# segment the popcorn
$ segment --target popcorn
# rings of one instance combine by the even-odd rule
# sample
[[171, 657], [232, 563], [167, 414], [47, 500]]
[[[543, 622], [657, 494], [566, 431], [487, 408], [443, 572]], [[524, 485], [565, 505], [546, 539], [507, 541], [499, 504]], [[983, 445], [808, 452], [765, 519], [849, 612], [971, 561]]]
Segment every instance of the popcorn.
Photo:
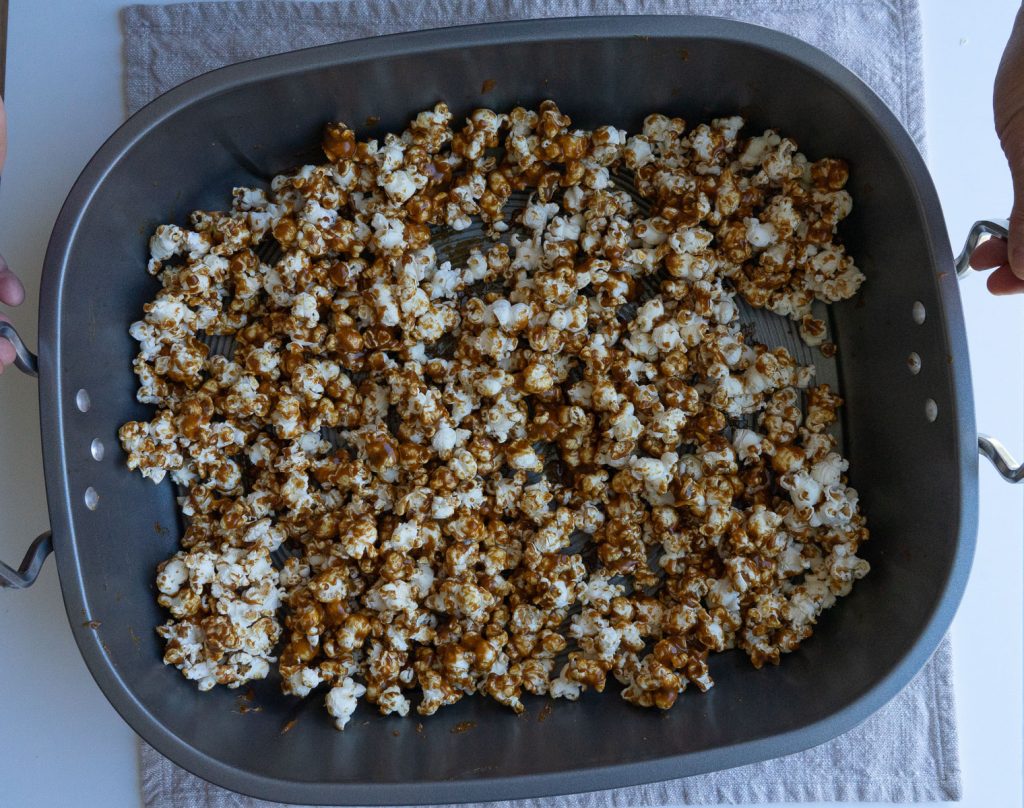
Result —
[[746, 240], [756, 249], [763, 249], [775, 243], [778, 237], [775, 227], [770, 223], [763, 223], [754, 218], [748, 218], [743, 221], [746, 227]]
[[[171, 475], [187, 525], [180, 547], [156, 572], [157, 601], [166, 611], [164, 660], [203, 690], [265, 678], [276, 664], [284, 693], [304, 698], [319, 690], [339, 730], [363, 700], [387, 715], [427, 714], [479, 693], [521, 713], [523, 692], [573, 700], [616, 679], [630, 703], [668, 710], [686, 687], [711, 688], [708, 655], [740, 647], [758, 668], [800, 647], [818, 618], [870, 570], [858, 553], [869, 532], [830, 427], [843, 401], [784, 349], [753, 343], [740, 328], [740, 300], [795, 320], [804, 342], [824, 348], [829, 329], [811, 306], [851, 297], [865, 278], [834, 235], [851, 208], [846, 163], [828, 158], [812, 163], [776, 131], [746, 139], [738, 116], [688, 127], [682, 119], [650, 114], [636, 135], [609, 125], [582, 131], [549, 100], [535, 110], [474, 110], [459, 129], [444, 102], [418, 114], [402, 133], [362, 142], [344, 123], [328, 124], [322, 145], [328, 161], [273, 178], [269, 188], [234, 188], [229, 211], [193, 213], [190, 228], [162, 224], [151, 237], [148, 269], [162, 285], [129, 332], [137, 342], [138, 399], [158, 408], [150, 420], [127, 422], [118, 432], [130, 467], [156, 483]], [[493, 245], [442, 254], [437, 229], [465, 230], [478, 221]], [[230, 338], [233, 352], [214, 356], [204, 340], [215, 334]], [[283, 253], [272, 265], [258, 258], [272, 239]], [[615, 185], [630, 170], [638, 200]]]
[[188, 678], [196, 681], [202, 691], [221, 683], [233, 688], [248, 681], [265, 677], [274, 658], [270, 655], [281, 631], [274, 614], [280, 604], [281, 591], [278, 587], [278, 575], [271, 565], [268, 551], [261, 547], [251, 549], [229, 547], [219, 553], [200, 542], [188, 552], [181, 551], [160, 566], [157, 578], [160, 604], [169, 609], [174, 618], [158, 628], [158, 632], [166, 641], [164, 663], [175, 665]]
[[350, 678], [346, 677], [340, 685], [330, 688], [325, 701], [327, 709], [331, 716], [335, 718], [335, 724], [339, 730], [343, 730], [349, 721], [357, 706], [359, 698], [365, 694], [366, 687], [355, 682]]

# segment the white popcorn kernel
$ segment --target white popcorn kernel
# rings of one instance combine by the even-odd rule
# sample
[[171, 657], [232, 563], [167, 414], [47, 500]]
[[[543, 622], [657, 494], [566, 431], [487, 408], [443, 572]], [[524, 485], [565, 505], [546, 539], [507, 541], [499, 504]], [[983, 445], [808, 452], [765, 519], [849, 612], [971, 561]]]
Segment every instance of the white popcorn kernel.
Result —
[[558, 213], [559, 209], [558, 205], [554, 203], [530, 203], [525, 209], [522, 215], [522, 220], [523, 226], [531, 230], [540, 231], [544, 229], [551, 217]]
[[732, 445], [737, 457], [744, 461], [753, 460], [759, 457], [763, 450], [763, 437], [750, 429], [739, 428], [734, 431]]
[[337, 219], [338, 214], [336, 210], [329, 209], [322, 207], [319, 203], [314, 200], [308, 200], [304, 206], [301, 215], [302, 220], [321, 228], [328, 228], [332, 226]]
[[307, 293], [301, 293], [295, 297], [292, 305], [291, 312], [293, 316], [309, 325], [314, 325], [319, 321], [319, 317], [316, 298]]
[[185, 233], [178, 227], [174, 225], [160, 225], [150, 239], [149, 246], [151, 258], [157, 261], [163, 261], [178, 254], [181, 248]]
[[286, 692], [301, 698], [308, 696], [310, 692], [322, 682], [321, 674], [315, 669], [304, 667], [298, 669], [286, 679], [285, 684]]
[[379, 212], [374, 214], [371, 222], [374, 232], [374, 240], [382, 250], [393, 250], [401, 247], [405, 244], [404, 227], [402, 222], [396, 219], [389, 219]]
[[339, 730], [343, 730], [349, 721], [357, 706], [359, 698], [363, 696], [366, 690], [364, 685], [356, 683], [350, 677], [346, 677], [341, 685], [332, 687], [326, 697], [326, 704], [328, 712], [334, 717], [336, 726]]
[[568, 700], [577, 700], [581, 694], [582, 686], [578, 682], [566, 678], [566, 674], [568, 670], [568, 665], [564, 665], [558, 677], [550, 683], [549, 694], [552, 698], [564, 698]]
[[762, 249], [774, 244], [777, 239], [777, 234], [774, 225], [767, 223], [763, 223], [755, 218], [749, 217], [743, 220], [746, 227], [746, 239], [755, 248]]
[[624, 154], [627, 166], [632, 169], [639, 168], [648, 164], [655, 158], [649, 141], [645, 138], [637, 136], [629, 138], [624, 150]]
[[172, 558], [164, 567], [157, 577], [157, 587], [163, 593], [171, 595], [175, 594], [188, 579], [188, 572], [186, 567], [182, 560], [178, 558]]
[[848, 461], [836, 453], [829, 453], [824, 459], [814, 464], [811, 469], [811, 476], [820, 486], [827, 487], [837, 485], [840, 481], [840, 477], [849, 467]]
[[417, 192], [417, 186], [412, 176], [408, 171], [400, 170], [396, 170], [387, 175], [383, 183], [385, 191], [390, 199], [397, 204], [401, 204], [405, 202]]
[[712, 127], [721, 131], [728, 141], [733, 141], [737, 138], [739, 130], [744, 126], [745, 122], [743, 118], [737, 115], [724, 118], [720, 118], [712, 120]]
[[445, 456], [453, 450], [457, 444], [457, 439], [456, 430], [447, 423], [442, 423], [438, 428], [432, 439], [432, 448], [441, 455]]

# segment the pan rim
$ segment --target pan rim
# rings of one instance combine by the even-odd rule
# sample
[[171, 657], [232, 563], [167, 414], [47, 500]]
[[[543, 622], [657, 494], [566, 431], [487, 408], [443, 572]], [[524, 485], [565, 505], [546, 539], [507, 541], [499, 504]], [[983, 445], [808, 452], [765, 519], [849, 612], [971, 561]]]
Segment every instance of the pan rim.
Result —
[[[320, 804], [414, 804], [524, 798], [622, 787], [719, 770], [800, 751], [828, 740], [856, 726], [895, 696], [929, 659], [948, 628], [964, 591], [976, 542], [978, 498], [974, 409], [964, 322], [951, 251], [937, 194], [921, 155], [893, 113], [858, 77], [827, 55], [800, 40], [767, 28], [720, 18], [665, 15], [564, 18], [493, 23], [404, 33], [327, 45], [247, 61], [207, 73], [174, 88], [142, 108], [117, 129], [89, 161], [69, 193], [54, 226], [45, 258], [39, 310], [40, 411], [46, 488], [61, 587], [72, 632], [90, 672], [114, 708], [141, 737], [175, 763], [217, 785], [263, 799]], [[63, 281], [79, 226], [93, 197], [119, 159], [153, 128], [186, 107], [249, 83], [311, 70], [317, 67], [456, 48], [556, 40], [611, 40], [639, 37], [655, 39], [701, 39], [736, 43], [764, 50], [813, 72], [869, 117], [900, 161], [917, 198], [940, 294], [944, 345], [954, 360], [950, 369], [952, 416], [958, 426], [955, 453], [960, 492], [955, 555], [933, 611], [921, 634], [886, 675], [840, 710], [799, 728], [751, 741], [649, 760], [566, 771], [454, 781], [430, 781], [380, 784], [367, 781], [338, 783], [295, 781], [272, 778], [231, 766], [193, 747], [159, 723], [119, 676], [95, 632], [83, 627], [77, 616], [88, 607], [88, 594], [79, 561], [63, 434], [66, 410], [73, 405], [74, 391], [64, 389], [60, 351]]]

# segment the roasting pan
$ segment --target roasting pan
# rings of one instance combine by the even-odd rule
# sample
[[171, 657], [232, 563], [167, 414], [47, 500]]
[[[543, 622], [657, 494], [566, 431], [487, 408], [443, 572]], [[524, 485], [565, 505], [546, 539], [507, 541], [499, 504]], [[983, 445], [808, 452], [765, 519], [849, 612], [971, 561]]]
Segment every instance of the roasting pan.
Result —
[[[88, 667], [110, 702], [139, 735], [173, 761], [218, 785], [267, 799], [317, 804], [412, 804], [505, 799], [612, 788], [722, 769], [810, 748], [855, 726], [895, 695], [926, 662], [949, 625], [966, 583], [977, 531], [977, 434], [956, 268], [934, 186], [911, 139], [885, 105], [855, 76], [812, 46], [770, 30], [720, 19], [681, 17], [616, 17], [501, 23], [365, 39], [265, 58], [214, 71], [168, 92], [130, 118], [97, 152], [72, 189], [54, 227], [45, 260], [40, 301], [38, 359], [6, 324], [0, 332], [17, 344], [21, 369], [38, 373], [44, 465], [52, 532], [36, 539], [19, 571], [0, 565], [0, 581], [12, 587], [29, 585], [52, 546], [72, 631]], [[705, 695], [689, 690], [668, 713], [636, 709], [610, 693], [555, 703], [544, 721], [537, 698], [520, 718], [483, 699], [469, 698], [429, 719], [381, 717], [364, 704], [344, 733], [335, 731], [318, 698], [301, 702], [280, 694], [275, 677], [256, 685], [249, 701], [224, 688], [203, 694], [161, 660], [161, 644], [153, 629], [166, 618], [154, 600], [153, 569], [176, 548], [181, 529], [170, 481], [156, 487], [127, 469], [115, 435], [120, 423], [152, 416], [136, 399], [129, 328], [157, 287], [145, 270], [148, 235], [159, 222], [183, 222], [192, 209], [224, 207], [231, 185], [264, 184], [275, 174], [317, 157], [321, 126], [342, 119], [366, 135], [400, 129], [412, 113], [445, 99], [458, 117], [479, 106], [533, 105], [550, 96], [582, 127], [611, 123], [636, 131], [644, 115], [659, 110], [695, 121], [739, 111], [754, 132], [771, 125], [794, 137], [809, 157], [842, 156], [851, 163], [854, 209], [841, 235], [868, 278], [858, 298], [831, 307], [831, 325], [837, 345], [845, 452], [873, 534], [863, 551], [874, 571], [821, 620], [814, 637], [777, 667], [756, 671], [742, 653], [719, 654], [710, 664], [717, 685]], [[1009, 480], [1022, 474], [997, 442], [981, 437], [981, 446]], [[979, 222], [968, 242], [1001, 230], [998, 222]]]

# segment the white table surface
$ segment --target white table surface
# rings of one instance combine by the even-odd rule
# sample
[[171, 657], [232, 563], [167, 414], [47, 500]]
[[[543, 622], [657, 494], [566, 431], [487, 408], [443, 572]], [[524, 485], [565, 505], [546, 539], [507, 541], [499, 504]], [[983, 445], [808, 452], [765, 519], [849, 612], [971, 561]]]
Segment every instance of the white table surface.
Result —
[[[50, 0], [46, 4], [11, 0], [7, 71], [7, 102], [10, 125], [9, 157], [0, 192], [0, 249], [26, 282], [28, 300], [11, 317], [30, 345], [35, 345], [40, 266], [51, 227], [68, 189], [92, 153], [122, 120], [120, 0]], [[110, 707], [84, 667], [69, 629], [52, 560], [30, 591], [0, 593], [0, 804], [7, 806], [131, 806], [140, 804], [135, 736]], [[1024, 486], [1010, 488], [984, 463], [981, 472], [981, 514], [978, 549], [966, 594], [953, 626], [956, 689], [964, 783], [964, 808], [1002, 808], [1022, 805], [1022, 538], [1024, 534]], [[929, 162], [956, 246], [976, 217], [1007, 215], [1011, 201], [1009, 176], [992, 130], [990, 104], [992, 78], [1016, 7], [1016, 0], [923, 0]], [[979, 277], [963, 284], [979, 428], [1002, 438], [1018, 455], [1024, 454], [1024, 298], [989, 298]], [[13, 371], [0, 378], [0, 558], [16, 565], [30, 540], [47, 527], [35, 382]]]

